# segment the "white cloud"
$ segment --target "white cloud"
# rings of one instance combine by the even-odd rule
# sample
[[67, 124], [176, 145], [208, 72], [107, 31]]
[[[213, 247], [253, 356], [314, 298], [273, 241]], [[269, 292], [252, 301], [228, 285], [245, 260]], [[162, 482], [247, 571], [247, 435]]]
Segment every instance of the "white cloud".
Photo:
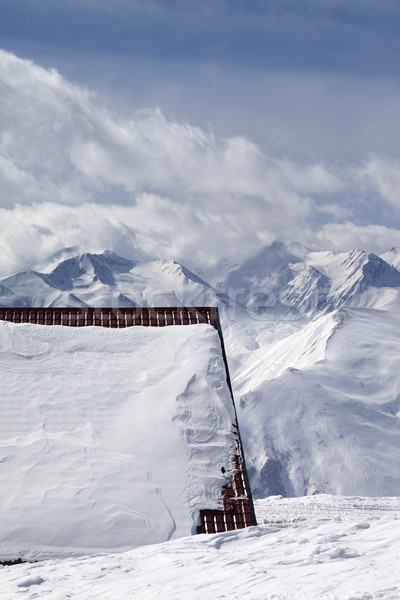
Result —
[[374, 192], [386, 202], [398, 213], [400, 213], [400, 160], [388, 157], [370, 156], [366, 162], [356, 170], [356, 176], [360, 184], [361, 189], [367, 194]]
[[317, 232], [308, 232], [308, 245], [315, 247], [329, 250], [344, 251], [356, 248], [380, 254], [392, 247], [400, 247], [400, 229], [392, 228], [385, 226], [372, 224], [365, 226], [357, 225], [353, 223], [348, 222], [339, 224], [330, 223], [325, 225]]
[[[168, 120], [159, 109], [139, 111], [128, 118], [112, 113], [97, 95], [70, 83], [54, 70], [49, 71], [6, 52], [0, 52], [1, 98], [4, 102], [0, 116], [0, 180], [2, 184], [0, 233], [1, 273], [36, 265], [61, 247], [77, 246], [84, 251], [109, 248], [128, 256], [173, 258], [193, 267], [211, 268], [219, 260], [226, 257], [239, 261], [249, 248], [274, 236], [336, 247], [347, 244], [353, 226], [366, 245], [375, 240], [376, 232], [373, 228], [357, 229], [357, 203], [346, 206], [344, 199], [354, 187], [361, 197], [372, 189], [390, 210], [394, 205], [398, 174], [397, 163], [377, 157], [356, 168], [341, 167], [327, 175], [323, 164], [301, 164], [289, 159], [275, 158], [244, 137], [223, 138], [193, 125]], [[328, 225], [326, 220], [348, 220], [348, 225]]]
[[[118, 218], [113, 213], [112, 207], [86, 203], [73, 208], [59, 203], [42, 202], [38, 204], [28, 205], [18, 205], [11, 209], [0, 209], [0, 277], [35, 265], [45, 263], [46, 259], [62, 248], [74, 246], [77, 250], [100, 252], [106, 249], [111, 249], [125, 256], [135, 256], [140, 259], [155, 257], [150, 248], [146, 248], [145, 241], [137, 240], [134, 233]], [[123, 208], [128, 213], [123, 215], [129, 221], [133, 221], [129, 214], [130, 208]]]

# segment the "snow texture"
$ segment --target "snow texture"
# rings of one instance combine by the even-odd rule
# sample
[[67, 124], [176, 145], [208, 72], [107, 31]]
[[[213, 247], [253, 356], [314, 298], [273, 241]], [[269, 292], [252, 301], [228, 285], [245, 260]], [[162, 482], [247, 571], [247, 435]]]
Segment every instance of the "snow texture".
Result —
[[12, 600], [26, 599], [63, 600], [70, 598], [89, 600], [106, 600], [127, 599], [153, 600], [157, 598], [176, 600], [221, 600], [226, 597], [235, 600], [380, 600], [397, 600], [400, 596], [400, 576], [398, 567], [400, 556], [400, 502], [398, 498], [372, 498], [319, 495], [302, 498], [285, 499], [278, 496], [255, 502], [259, 526], [220, 534], [187, 537], [118, 554], [102, 554], [95, 556], [57, 560], [0, 568], [0, 583], [3, 597]]
[[289, 336], [241, 356], [241, 369], [233, 379], [235, 395], [239, 399], [238, 413], [253, 492], [257, 498], [272, 494], [299, 496], [323, 492], [348, 495], [400, 495], [400, 468], [397, 451], [400, 446], [400, 318], [383, 311], [360, 309], [340, 309], [311, 321]]
[[[0, 322], [1, 424], [0, 436], [1, 502], [0, 558], [36, 558], [77, 555], [97, 551], [119, 551], [195, 533], [199, 508], [218, 508], [222, 488], [229, 474], [235, 449], [233, 427], [235, 419], [233, 403], [228, 389], [218, 333], [209, 325], [181, 326], [158, 328], [135, 327], [114, 330], [97, 327], [75, 328]], [[37, 586], [39, 580], [29, 577], [20, 586]]]

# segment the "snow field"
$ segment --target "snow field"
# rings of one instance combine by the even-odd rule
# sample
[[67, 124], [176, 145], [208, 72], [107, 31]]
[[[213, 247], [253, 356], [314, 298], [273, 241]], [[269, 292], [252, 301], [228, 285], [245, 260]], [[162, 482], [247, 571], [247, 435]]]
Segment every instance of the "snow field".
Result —
[[396, 498], [369, 498], [320, 495], [301, 498], [274, 497], [256, 501], [257, 519], [261, 525], [243, 530], [212, 535], [191, 536], [118, 554], [111, 554], [27, 564], [0, 569], [0, 587], [7, 600], [27, 599], [64, 600], [71, 597], [86, 600], [152, 599], [159, 598], [177, 600], [219, 600], [224, 598], [256, 600], [396, 600], [400, 597], [400, 575], [398, 567], [400, 556], [400, 500]]
[[234, 410], [227, 383], [218, 334], [214, 328], [204, 325], [157, 328], [136, 327], [112, 330], [99, 327], [74, 328], [0, 322], [1, 412], [3, 416], [0, 428], [1, 500], [0, 558], [37, 558], [76, 555], [101, 551], [120, 551], [191, 534], [196, 530], [199, 508], [218, 508], [222, 485], [226, 482], [220, 467], [230, 470], [234, 449]]

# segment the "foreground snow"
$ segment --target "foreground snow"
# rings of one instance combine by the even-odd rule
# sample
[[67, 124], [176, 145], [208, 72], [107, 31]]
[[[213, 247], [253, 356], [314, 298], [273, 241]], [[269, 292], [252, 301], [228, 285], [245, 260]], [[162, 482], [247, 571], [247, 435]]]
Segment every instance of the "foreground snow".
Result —
[[234, 409], [228, 388], [218, 333], [209, 325], [146, 328], [108, 329], [97, 327], [74, 328], [0, 322], [0, 402], [2, 418], [0, 425], [1, 501], [0, 559], [37, 558], [78, 555], [102, 551], [121, 551], [188, 535], [196, 531], [200, 508], [218, 508], [225, 479], [220, 468], [231, 469], [235, 441], [232, 424], [235, 420]]
[[256, 501], [258, 521], [265, 524], [236, 532], [188, 537], [156, 545], [143, 547], [121, 554], [107, 554], [77, 559], [55, 560], [0, 569], [0, 585], [3, 597], [9, 600], [32, 599], [64, 600], [71, 597], [86, 600], [117, 600], [130, 598], [140, 600], [160, 598], [175, 600], [215, 600], [224, 598], [254, 600], [397, 600], [400, 596], [400, 575], [398, 567], [400, 555], [400, 498], [385, 498], [339, 497], [322, 495], [300, 498], [284, 499], [277, 497]]

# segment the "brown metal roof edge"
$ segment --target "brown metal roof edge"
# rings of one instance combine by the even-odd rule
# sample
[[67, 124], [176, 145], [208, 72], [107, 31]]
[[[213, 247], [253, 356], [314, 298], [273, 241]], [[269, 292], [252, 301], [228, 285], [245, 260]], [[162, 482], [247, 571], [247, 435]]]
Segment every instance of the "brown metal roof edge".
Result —
[[16, 323], [26, 323], [50, 325], [83, 326], [99, 326], [115, 328], [121, 328], [133, 326], [157, 326], [180, 325], [207, 323], [217, 328], [218, 307], [128, 307], [124, 308], [108, 307], [2, 307], [0, 311], [0, 319]]

